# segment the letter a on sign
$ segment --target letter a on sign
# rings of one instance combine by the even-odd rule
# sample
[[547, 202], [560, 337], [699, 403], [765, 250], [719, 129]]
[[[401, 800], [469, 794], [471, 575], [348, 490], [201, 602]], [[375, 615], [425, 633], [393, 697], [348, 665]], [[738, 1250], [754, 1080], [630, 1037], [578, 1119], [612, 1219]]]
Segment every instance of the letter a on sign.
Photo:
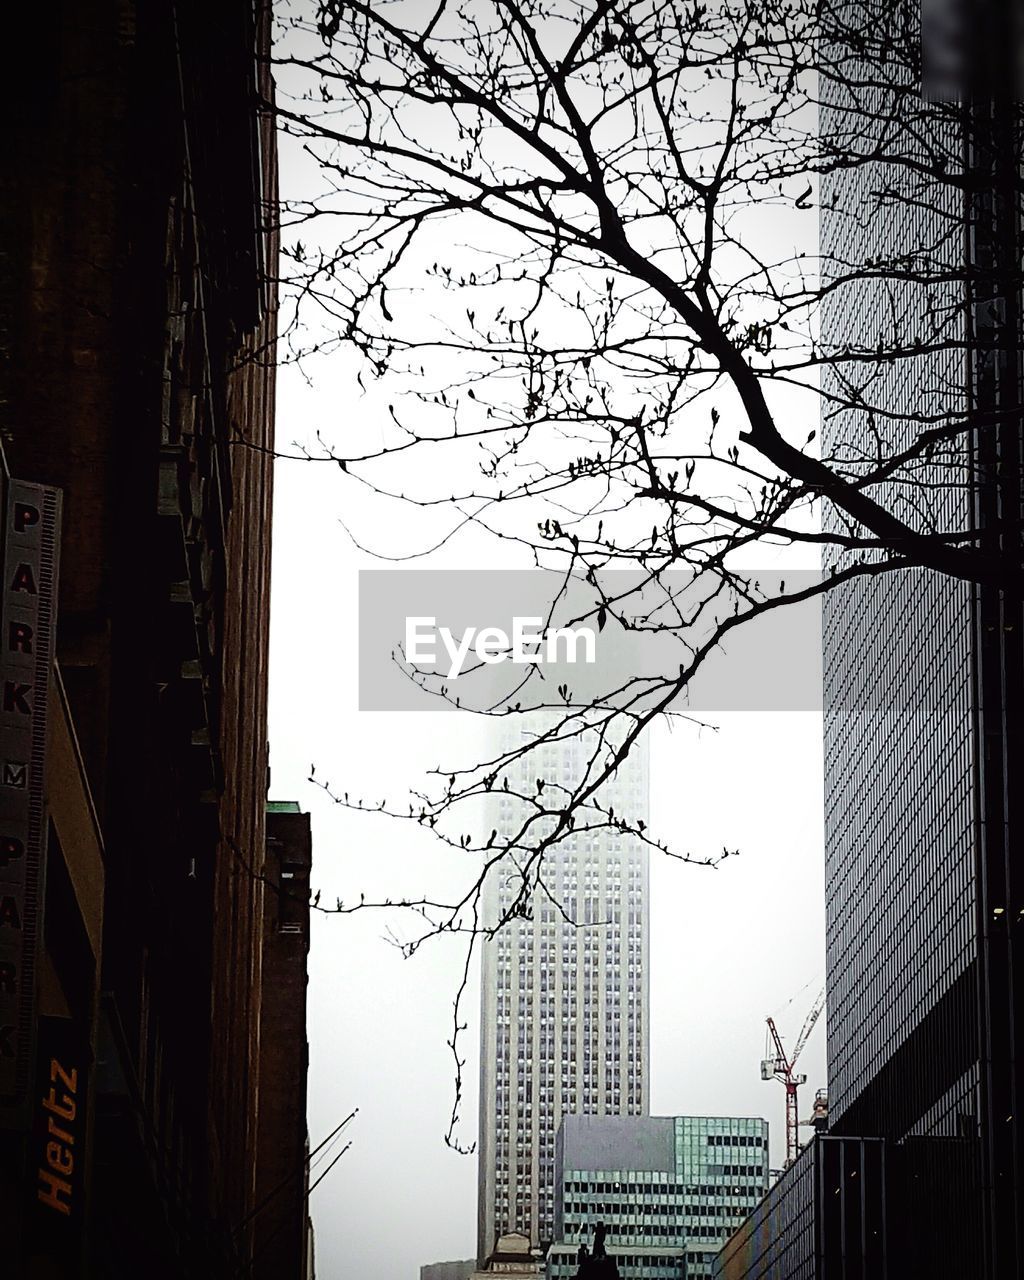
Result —
[[3, 524], [0, 528], [0, 799], [0, 1129], [25, 1130], [32, 1104], [32, 1066], [38, 1022], [34, 1016], [40, 939], [44, 936], [43, 905], [40, 894], [47, 831], [46, 780], [47, 708], [52, 677], [56, 608], [61, 495], [56, 489], [15, 479], [1, 480]]
[[35, 579], [31, 565], [27, 563], [21, 563], [16, 568], [11, 585], [11, 592], [26, 592], [33, 595], [37, 594]]

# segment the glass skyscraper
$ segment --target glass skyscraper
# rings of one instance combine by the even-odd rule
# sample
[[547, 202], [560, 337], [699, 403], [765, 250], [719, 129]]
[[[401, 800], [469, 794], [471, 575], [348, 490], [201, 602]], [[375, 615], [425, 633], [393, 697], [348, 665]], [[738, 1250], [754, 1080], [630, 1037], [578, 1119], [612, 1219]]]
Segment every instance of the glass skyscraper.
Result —
[[[636, 1116], [646, 1115], [649, 1029], [648, 932], [648, 854], [642, 842], [605, 823], [590, 831], [584, 821], [546, 856], [541, 882], [532, 890], [529, 914], [511, 920], [484, 944], [482, 963], [478, 1255], [485, 1259], [499, 1234], [517, 1230], [539, 1246], [553, 1240], [555, 1210], [555, 1140], [562, 1117], [568, 1114]], [[553, 786], [573, 786], [586, 768], [592, 749], [586, 738], [546, 744], [514, 762], [510, 772], [510, 789], [532, 795], [538, 778]], [[602, 791], [602, 803], [635, 823], [648, 819], [648, 775], [646, 747], [642, 741]], [[501, 919], [519, 895], [523, 881], [512, 852], [486, 879], [484, 908], [487, 921]], [[523, 802], [496, 789], [493, 824], [500, 838], [511, 839], [523, 819]], [[525, 738], [506, 739], [505, 750], [520, 745]]]
[[[729, 1280], [824, 1280], [849, 1274], [923, 1275], [938, 1280], [1024, 1277], [1024, 1173], [1018, 1129], [1022, 1112], [1021, 996], [1024, 959], [1013, 935], [1024, 917], [1020, 863], [1022, 674], [1020, 597], [1006, 591], [1021, 562], [1020, 141], [1005, 73], [945, 108], [925, 102], [913, 54], [921, 52], [920, 5], [855, 2], [832, 9], [861, 30], [855, 40], [825, 42], [822, 136], [848, 157], [821, 181], [821, 244], [827, 289], [821, 312], [821, 349], [838, 363], [823, 374], [822, 454], [850, 477], [862, 476], [940, 426], [951, 428], [944, 441], [867, 490], [919, 533], [979, 536], [993, 581], [978, 585], [922, 568], [862, 578], [827, 595], [824, 604], [827, 985], [830, 1135], [800, 1157], [727, 1251]], [[982, 29], [990, 9], [979, 6], [976, 54], [998, 68], [1003, 55]]]
[[[823, 606], [827, 1013], [830, 1123], [833, 1130], [860, 1135], [956, 1134], [976, 1115], [976, 1039], [972, 965], [975, 940], [972, 679], [972, 594], [970, 585], [927, 569], [859, 578], [825, 595]], [[900, 163], [901, 148], [936, 157], [935, 174], [957, 172], [961, 142], [945, 113], [925, 111], [919, 102], [905, 135], [875, 140], [882, 154], [897, 153], [897, 160], [839, 167], [822, 181], [821, 250], [826, 281], [836, 286], [822, 299], [821, 343], [837, 362], [823, 372], [822, 453], [852, 479], [869, 472], [885, 457], [911, 447], [922, 430], [961, 419], [969, 401], [963, 353], [962, 194], [955, 184]], [[926, 460], [868, 491], [919, 532], [964, 530], [970, 526], [969, 453], [961, 435]], [[894, 36], [889, 65], [845, 55], [845, 79], [824, 77], [821, 132], [848, 153], [868, 145], [846, 131], [879, 132], [901, 89], [916, 92]], [[844, 359], [842, 353], [901, 352], [899, 359]], [[878, 270], [849, 272], [849, 263], [895, 264]], [[916, 273], [899, 270], [908, 253], [921, 261]], [[886, 191], [885, 216], [867, 215]], [[837, 12], [868, 14], [869, 5], [847, 5]]]

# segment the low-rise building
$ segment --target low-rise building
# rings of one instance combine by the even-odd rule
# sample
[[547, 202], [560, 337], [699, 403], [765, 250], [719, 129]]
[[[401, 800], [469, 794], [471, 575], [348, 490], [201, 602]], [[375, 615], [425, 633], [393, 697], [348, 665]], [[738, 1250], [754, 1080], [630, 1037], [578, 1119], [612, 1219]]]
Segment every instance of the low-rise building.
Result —
[[788, 1168], [720, 1252], [711, 1271], [715, 1280], [847, 1280], [880, 1277], [926, 1277], [930, 1280], [959, 1280], [972, 1275], [980, 1226], [971, 1207], [976, 1203], [979, 1147], [975, 1138], [947, 1139], [918, 1136], [896, 1144], [879, 1137], [816, 1136]]
[[478, 1269], [473, 1271], [471, 1280], [492, 1280], [495, 1275], [531, 1277], [541, 1277], [544, 1273], [544, 1262], [539, 1252], [532, 1247], [529, 1237], [522, 1233], [513, 1232], [499, 1235], [493, 1250]]
[[768, 1122], [754, 1118], [718, 1117], [627, 1117], [574, 1115], [564, 1118], [556, 1147], [556, 1240], [546, 1255], [548, 1280], [570, 1280], [576, 1273], [579, 1246], [589, 1241], [598, 1220], [607, 1227], [608, 1251], [631, 1280], [694, 1280], [711, 1275], [711, 1265], [720, 1247], [764, 1195], [768, 1179]]
[[421, 1266], [420, 1271], [420, 1280], [470, 1280], [476, 1270], [477, 1265], [475, 1259], [455, 1260], [438, 1262]]
[[255, 1215], [254, 1280], [306, 1280], [311, 1236], [308, 1206], [309, 1180], [309, 1145], [306, 1124], [308, 1049], [306, 1025], [307, 993], [307, 963], [310, 941], [310, 883], [312, 852], [310, 816], [294, 801], [270, 801], [266, 812], [267, 850], [263, 873], [264, 887], [259, 1111], [257, 1149], [257, 1201]]

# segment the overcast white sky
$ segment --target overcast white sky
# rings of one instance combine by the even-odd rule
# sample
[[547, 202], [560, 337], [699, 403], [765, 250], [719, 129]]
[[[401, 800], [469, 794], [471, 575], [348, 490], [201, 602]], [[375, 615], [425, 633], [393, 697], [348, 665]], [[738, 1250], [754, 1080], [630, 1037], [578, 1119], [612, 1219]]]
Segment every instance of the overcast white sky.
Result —
[[[682, 727], [657, 732], [651, 747], [652, 827], [697, 854], [738, 847], [742, 855], [714, 872], [656, 858], [652, 864], [651, 1031], [652, 1110], [658, 1114], [701, 1113], [764, 1115], [772, 1126], [772, 1163], [782, 1159], [783, 1090], [759, 1079], [767, 1013], [776, 1013], [791, 1045], [823, 979], [821, 716], [805, 713], [721, 715], [717, 733]], [[354, 1144], [312, 1197], [320, 1276], [328, 1280], [356, 1274], [379, 1280], [415, 1280], [421, 1263], [473, 1254], [475, 1234], [476, 1162], [443, 1146], [453, 1087], [447, 1040], [459, 958], [453, 939], [435, 944], [406, 962], [386, 936], [391, 919], [371, 913], [314, 919], [310, 967], [310, 1132], [314, 1146], [351, 1108], [361, 1109], [348, 1134]], [[400, 797], [433, 763], [450, 763], [472, 747], [473, 733], [456, 714], [360, 713], [357, 708], [356, 639], [357, 572], [377, 562], [354, 548], [341, 522], [370, 537], [381, 515], [359, 487], [330, 466], [279, 461], [276, 475], [271, 686], [272, 795], [297, 800], [313, 813], [314, 883], [325, 902], [414, 892], [419, 886], [455, 883], [461, 868], [420, 831], [338, 808], [308, 780], [310, 769], [353, 795]], [[293, 370], [282, 375], [278, 419], [279, 443], [309, 438], [316, 427], [360, 422], [357, 388], [325, 364], [315, 371], [313, 386]], [[825, 1079], [823, 1019], [804, 1053], [803, 1115]], [[466, 1099], [464, 1139], [475, 1137], [476, 1094]], [[475, 1026], [467, 1032], [470, 1084], [475, 1084]], [[462, 563], [477, 568], [484, 550], [471, 544]]]
[[[714, 872], [655, 857], [651, 873], [651, 1093], [653, 1113], [763, 1115], [771, 1124], [773, 1165], [781, 1165], [784, 1149], [782, 1086], [760, 1081], [767, 1013], [775, 1014], [791, 1047], [824, 977], [821, 716], [812, 712], [722, 714], [717, 732], [658, 728], [651, 741], [651, 829], [699, 856], [737, 847], [742, 854]], [[422, 1263], [471, 1256], [475, 1248], [476, 1159], [446, 1149], [443, 1139], [452, 1102], [451, 1009], [461, 958], [454, 938], [432, 944], [406, 962], [386, 934], [401, 923], [378, 912], [314, 918], [309, 991], [309, 1127], [313, 1146], [356, 1106], [350, 1149], [312, 1196], [320, 1280], [416, 1280]], [[308, 780], [310, 770], [354, 796], [402, 798], [430, 766], [468, 760], [485, 731], [462, 714], [360, 713], [357, 707], [357, 573], [380, 565], [349, 538], [391, 552], [431, 540], [406, 508], [383, 505], [335, 466], [281, 461], [276, 466], [270, 708], [273, 798], [297, 800], [313, 814], [314, 886], [326, 902], [408, 894], [464, 881], [465, 868], [455, 855], [442, 855], [422, 830], [342, 810]], [[313, 441], [316, 431], [340, 445], [379, 441], [383, 399], [359, 391], [350, 357], [334, 356], [279, 375], [278, 447]], [[421, 567], [524, 567], [480, 535], [454, 543]], [[809, 1116], [814, 1089], [825, 1085], [824, 1018], [804, 1052], [801, 1114]], [[475, 1139], [476, 1025], [466, 1033], [468, 1085], [461, 1138]], [[283, 148], [282, 195], [308, 196], [310, 174]]]

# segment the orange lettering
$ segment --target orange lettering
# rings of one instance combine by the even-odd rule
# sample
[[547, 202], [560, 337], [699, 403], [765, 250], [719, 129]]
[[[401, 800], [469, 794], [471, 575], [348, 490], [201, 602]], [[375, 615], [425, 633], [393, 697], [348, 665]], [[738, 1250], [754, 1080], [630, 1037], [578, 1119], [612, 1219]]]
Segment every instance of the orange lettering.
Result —
[[72, 1095], [77, 1091], [77, 1068], [71, 1068], [70, 1072], [66, 1072], [55, 1058], [51, 1058], [50, 1069], [50, 1076], [51, 1082], [55, 1082], [59, 1078]]
[[60, 1198], [63, 1196], [69, 1199], [72, 1191], [71, 1184], [48, 1170], [40, 1168], [38, 1172], [38, 1177], [41, 1184], [37, 1191], [37, 1197], [40, 1203], [47, 1205], [65, 1216], [70, 1216], [71, 1210], [70, 1203]]
[[68, 1177], [74, 1170], [74, 1157], [70, 1149], [57, 1142], [48, 1142], [46, 1146], [46, 1160], [50, 1167], [57, 1173]]
[[74, 1136], [57, 1126], [52, 1116], [48, 1117], [48, 1130], [49, 1134], [72, 1146], [74, 1145]]
[[53, 1113], [70, 1122], [74, 1121], [77, 1109], [74, 1098], [67, 1094], [63, 1094], [63, 1106], [57, 1102], [55, 1089], [51, 1088], [47, 1097], [42, 1100], [43, 1107]]

